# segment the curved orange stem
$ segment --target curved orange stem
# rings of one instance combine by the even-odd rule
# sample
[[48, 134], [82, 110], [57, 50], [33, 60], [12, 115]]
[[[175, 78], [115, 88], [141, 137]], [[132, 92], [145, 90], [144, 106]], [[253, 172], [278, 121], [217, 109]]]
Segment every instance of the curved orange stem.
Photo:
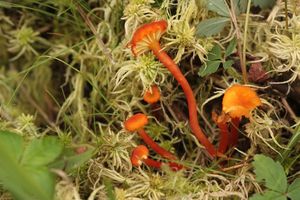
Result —
[[192, 90], [189, 84], [177, 65], [176, 64], [169, 56], [165, 51], [161, 49], [160, 45], [157, 40], [156, 42], [151, 43], [149, 47], [160, 61], [172, 74], [181, 86], [185, 94], [187, 101], [189, 113], [189, 121], [192, 131], [201, 144], [203, 145], [211, 156], [214, 157], [216, 156], [217, 152], [215, 148], [211, 142], [210, 142], [201, 129], [199, 125], [197, 114], [197, 106], [195, 98]]
[[167, 159], [174, 160], [176, 160], [177, 159], [175, 155], [174, 155], [170, 152], [160, 146], [148, 135], [144, 129], [140, 129], [139, 128], [138, 133], [145, 143], [151, 147], [154, 151], [163, 157]]
[[160, 168], [162, 164], [161, 162], [148, 158], [142, 161], [147, 165], [147, 166], [156, 168]]

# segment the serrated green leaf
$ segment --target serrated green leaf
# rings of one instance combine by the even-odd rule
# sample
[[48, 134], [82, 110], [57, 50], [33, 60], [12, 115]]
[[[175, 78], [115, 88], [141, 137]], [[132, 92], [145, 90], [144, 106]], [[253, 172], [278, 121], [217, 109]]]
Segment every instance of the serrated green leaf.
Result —
[[256, 155], [255, 154], [253, 163], [252, 163], [254, 167], [254, 171], [256, 175], [256, 180], [259, 181], [265, 180], [265, 186], [270, 189], [278, 192], [285, 193], [287, 189], [287, 180], [286, 175], [282, 166], [279, 162], [276, 162], [270, 158], [260, 154], [261, 155]]
[[299, 200], [300, 198], [300, 178], [297, 178], [297, 180], [296, 178], [288, 188], [287, 196], [293, 200]]
[[25, 173], [30, 174], [31, 177], [34, 181], [40, 188], [46, 197], [50, 197], [51, 200], [52, 198], [54, 193], [55, 179], [54, 174], [49, 171], [46, 167], [34, 167], [24, 166], [23, 169], [27, 172]]
[[7, 131], [0, 131], [0, 146], [7, 151], [7, 156], [12, 157], [10, 158], [18, 160], [20, 159], [23, 152], [24, 144], [23, 140], [21, 136], [11, 132]]
[[228, 46], [225, 51], [225, 57], [227, 57], [233, 53], [236, 47], [237, 43], [236, 38], [235, 38], [231, 40]]
[[250, 200], [286, 200], [286, 198], [284, 194], [272, 191], [268, 191], [263, 194], [256, 194], [251, 197], [250, 196]]
[[26, 148], [23, 155], [21, 163], [25, 165], [36, 166], [46, 165], [55, 160], [61, 153], [63, 149], [63, 144], [57, 138], [57, 137], [50, 136], [46, 136], [46, 137], [40, 139], [36, 139], [32, 140], [28, 146]]
[[272, 8], [275, 4], [276, 2], [276, 0], [252, 0], [253, 4], [256, 6], [258, 6], [262, 9]]
[[228, 23], [230, 20], [229, 18], [225, 17], [214, 17], [216, 18], [212, 18], [201, 21], [197, 26], [197, 29], [195, 35], [198, 37], [205, 36], [207, 37], [220, 33]]
[[216, 44], [208, 54], [207, 60], [208, 59], [210, 61], [218, 60], [222, 59], [222, 57], [221, 52], [222, 54], [221, 48], [220, 46]]
[[213, 11], [217, 13], [222, 16], [227, 17], [229, 17], [230, 16], [227, 4], [226, 3], [224, 0], [208, 0], [207, 3], [207, 9], [211, 11]]
[[223, 63], [223, 67], [224, 69], [228, 69], [228, 68], [232, 67], [232, 66], [234, 62], [233, 60], [228, 60]]
[[198, 75], [199, 73], [199, 76], [203, 77], [213, 73], [217, 71], [220, 65], [221, 61], [217, 60], [218, 61], [208, 61], [206, 62], [206, 66], [202, 65], [200, 69]]
[[[54, 181], [53, 177], [47, 179], [43, 178], [45, 174], [37, 172], [42, 168], [36, 168], [26, 167], [20, 164], [20, 152], [23, 148], [23, 139], [18, 134], [2, 131], [0, 133], [0, 181], [5, 189], [9, 190], [15, 198], [13, 199], [22, 200], [52, 200], [53, 198]], [[10, 146], [12, 145], [18, 145], [16, 146]], [[50, 173], [47, 170], [46, 173]], [[48, 189], [51, 187], [51, 190]]]

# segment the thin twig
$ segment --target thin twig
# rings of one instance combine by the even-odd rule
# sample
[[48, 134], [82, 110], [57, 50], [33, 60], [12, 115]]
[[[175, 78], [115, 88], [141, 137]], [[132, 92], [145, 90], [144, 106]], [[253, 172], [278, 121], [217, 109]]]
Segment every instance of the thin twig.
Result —
[[88, 26], [94, 35], [95, 35], [96, 41], [100, 49], [102, 49], [102, 50], [104, 54], [110, 61], [113, 66], [116, 62], [113, 59], [111, 54], [108, 48], [107, 48], [102, 40], [98, 34], [95, 27], [89, 18], [80, 6], [81, 5], [77, 5], [77, 9], [80, 14], [85, 21], [85, 22]]
[[285, 18], [286, 26], [286, 30], [288, 30], [288, 7], [287, 0], [285, 0]]
[[27, 100], [37, 111], [41, 116], [51, 127], [55, 127], [55, 124], [50, 120], [48, 116], [45, 112], [38, 104], [28, 93], [28, 92], [23, 85], [22, 87], [21, 85], [20, 89], [22, 93]]
[[240, 60], [240, 62], [242, 73], [244, 83], [247, 84], [248, 82], [247, 72], [246, 67], [246, 63], [243, 57], [242, 52], [242, 47], [241, 40], [242, 38], [240, 30], [238, 25], [237, 20], [235, 13], [234, 7], [233, 0], [231, 0], [230, 12], [231, 19], [233, 23], [236, 30], [237, 43], [237, 47], [238, 51], [237, 50]]
[[295, 121], [296, 123], [298, 120], [298, 119], [296, 115], [290, 106], [286, 99], [287, 98], [282, 97], [281, 100], [283, 104], [287, 111], [290, 115]]

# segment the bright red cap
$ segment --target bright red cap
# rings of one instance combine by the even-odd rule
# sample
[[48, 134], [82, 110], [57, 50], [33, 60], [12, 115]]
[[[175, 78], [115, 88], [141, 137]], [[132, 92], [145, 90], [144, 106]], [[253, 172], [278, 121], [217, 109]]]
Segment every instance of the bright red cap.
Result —
[[131, 157], [131, 161], [132, 165], [137, 167], [141, 165], [143, 160], [147, 159], [149, 154], [149, 151], [147, 147], [143, 145], [140, 145], [135, 148], [134, 149], [132, 152]]
[[226, 90], [223, 99], [222, 103], [223, 107], [223, 111], [228, 114], [232, 118], [239, 118], [243, 116], [247, 117], [248, 119], [250, 116], [250, 112], [254, 109], [262, 104], [260, 99], [256, 93], [253, 89], [247, 86], [246, 86], [235, 84]]
[[162, 34], [166, 31], [167, 27], [167, 23], [164, 19], [159, 21], [151, 22], [152, 23], [145, 24], [139, 27], [135, 32], [130, 43], [131, 47], [131, 49], [134, 55], [138, 55], [143, 53], [149, 50], [149, 46], [154, 42], [158, 42]]
[[137, 113], [139, 114], [136, 114], [127, 119], [124, 123], [124, 126], [127, 131], [135, 131], [139, 129], [144, 127], [148, 122], [148, 119], [146, 115], [141, 113]]

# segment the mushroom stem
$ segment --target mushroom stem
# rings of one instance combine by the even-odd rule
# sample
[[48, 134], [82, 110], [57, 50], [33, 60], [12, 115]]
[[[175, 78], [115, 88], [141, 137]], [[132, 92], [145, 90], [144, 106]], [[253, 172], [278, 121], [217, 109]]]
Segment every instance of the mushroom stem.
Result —
[[217, 152], [215, 148], [211, 142], [210, 142], [201, 129], [199, 125], [197, 114], [197, 106], [195, 98], [192, 90], [188, 82], [176, 64], [169, 56], [164, 50], [162, 50], [158, 41], [153, 41], [149, 46], [149, 47], [159, 60], [172, 74], [181, 86], [185, 94], [187, 100], [189, 113], [189, 120], [190, 126], [194, 134], [199, 141], [206, 149], [211, 156], [214, 157], [216, 156]]
[[[221, 154], [224, 154], [226, 151], [228, 147], [229, 141], [230, 141], [229, 139], [229, 135], [227, 123], [222, 121], [223, 122], [218, 123], [217, 125], [220, 130], [220, 141], [219, 145], [218, 150]], [[231, 137], [230, 139], [232, 139]]]
[[163, 163], [149, 158], [145, 159], [143, 161], [147, 166], [156, 168], [160, 168], [162, 164]]
[[177, 159], [176, 156], [171, 153], [157, 144], [146, 132], [144, 129], [140, 129], [139, 128], [138, 133], [145, 143], [151, 147], [154, 151], [163, 157], [170, 160], [175, 160]]
[[231, 119], [231, 123], [232, 123], [230, 127], [231, 129], [230, 146], [232, 147], [236, 145], [238, 141], [238, 129], [240, 122], [240, 118], [233, 118]]

